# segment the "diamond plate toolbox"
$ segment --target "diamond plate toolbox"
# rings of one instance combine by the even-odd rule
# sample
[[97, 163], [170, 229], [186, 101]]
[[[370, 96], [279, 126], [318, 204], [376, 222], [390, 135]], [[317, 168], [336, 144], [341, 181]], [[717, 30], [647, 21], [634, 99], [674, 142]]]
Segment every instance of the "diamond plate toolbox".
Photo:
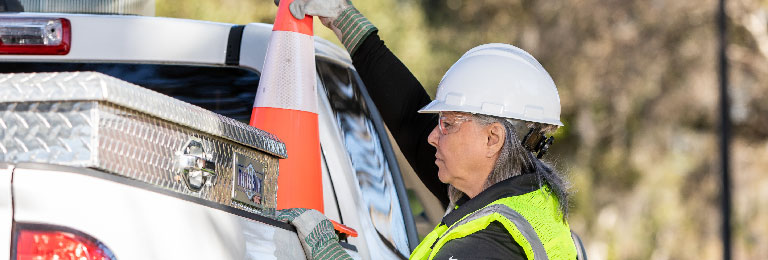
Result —
[[70, 72], [66, 73], [36, 73], [0, 74], [0, 162], [33, 162], [92, 168], [144, 182], [173, 191], [273, 218], [275, 212], [278, 169], [278, 159], [286, 157], [285, 145], [271, 134], [187, 103], [103, 74], [92, 72]]

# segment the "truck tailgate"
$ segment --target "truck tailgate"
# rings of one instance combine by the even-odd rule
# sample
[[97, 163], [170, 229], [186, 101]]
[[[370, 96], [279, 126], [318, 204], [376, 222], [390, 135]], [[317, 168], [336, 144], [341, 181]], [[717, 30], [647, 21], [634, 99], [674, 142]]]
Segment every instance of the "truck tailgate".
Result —
[[[129, 179], [90, 169], [42, 164], [18, 164], [14, 172], [13, 195], [15, 207], [15, 223], [21, 226], [25, 224], [40, 224], [70, 228], [88, 234], [108, 247], [118, 259], [304, 259], [304, 255], [296, 233], [290, 230], [240, 216], [230, 212], [193, 202], [196, 198], [162, 191]], [[11, 221], [2, 221], [5, 228]], [[8, 214], [3, 210], [3, 219]], [[8, 174], [1, 174], [5, 180]], [[9, 236], [5, 236], [3, 241], [7, 241]]]
[[11, 191], [12, 193], [11, 186], [13, 167], [8, 164], [0, 163], [0, 256], [9, 256], [12, 227], [12, 219], [13, 209]]

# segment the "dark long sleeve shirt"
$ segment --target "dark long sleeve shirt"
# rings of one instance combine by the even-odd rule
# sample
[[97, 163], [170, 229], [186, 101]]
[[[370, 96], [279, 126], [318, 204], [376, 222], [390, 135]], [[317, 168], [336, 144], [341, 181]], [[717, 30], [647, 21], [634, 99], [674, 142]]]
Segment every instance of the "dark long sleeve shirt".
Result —
[[438, 169], [434, 162], [436, 149], [427, 142], [427, 138], [432, 130], [437, 124], [437, 114], [421, 114], [416, 112], [432, 100], [415, 77], [407, 68], [385, 45], [375, 32], [368, 37], [364, 40], [352, 57], [353, 63], [386, 124], [407, 160], [426, 187], [440, 200], [444, 207], [448, 206], [447, 185], [439, 181], [437, 174]]

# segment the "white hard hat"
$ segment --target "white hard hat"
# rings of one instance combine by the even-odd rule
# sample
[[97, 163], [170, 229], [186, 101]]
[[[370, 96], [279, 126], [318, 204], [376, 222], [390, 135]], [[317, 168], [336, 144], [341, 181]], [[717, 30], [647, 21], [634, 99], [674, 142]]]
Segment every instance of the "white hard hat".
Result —
[[535, 58], [523, 50], [509, 44], [493, 43], [478, 46], [465, 53], [444, 75], [438, 87], [435, 100], [417, 112], [424, 113], [435, 113], [443, 111], [467, 112], [562, 126], [560, 119], [560, 102], [557, 90], [553, 80], [547, 72]]

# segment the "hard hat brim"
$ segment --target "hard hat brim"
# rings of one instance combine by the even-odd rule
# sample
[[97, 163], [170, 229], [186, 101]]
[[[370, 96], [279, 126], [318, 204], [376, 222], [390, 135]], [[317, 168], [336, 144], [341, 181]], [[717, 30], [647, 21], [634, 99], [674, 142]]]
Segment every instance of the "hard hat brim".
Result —
[[529, 118], [523, 115], [519, 115], [499, 113], [489, 113], [486, 111], [482, 111], [479, 107], [475, 109], [466, 106], [454, 105], [450, 105], [445, 103], [438, 100], [434, 100], [428, 104], [420, 109], [417, 113], [435, 113], [451, 111], [452, 112], [464, 112], [476, 114], [480, 114], [500, 117], [525, 121], [541, 123], [559, 126], [563, 126], [562, 122], [558, 120], [550, 120], [539, 118]]
[[436, 104], [440, 103], [439, 101], [435, 100], [434, 100], [430, 102], [430, 103], [418, 110], [418, 113], [437, 113], [443, 111], [447, 111], [449, 110], [444, 110], [436, 109], [434, 108]]
[[[467, 106], [451, 105], [447, 104], [438, 100], [434, 100], [428, 104], [420, 109], [417, 113], [428, 113], [451, 112], [460, 112], [477, 113], [479, 112], [468, 110]], [[487, 114], [485, 113], [479, 113], [482, 114]]]

